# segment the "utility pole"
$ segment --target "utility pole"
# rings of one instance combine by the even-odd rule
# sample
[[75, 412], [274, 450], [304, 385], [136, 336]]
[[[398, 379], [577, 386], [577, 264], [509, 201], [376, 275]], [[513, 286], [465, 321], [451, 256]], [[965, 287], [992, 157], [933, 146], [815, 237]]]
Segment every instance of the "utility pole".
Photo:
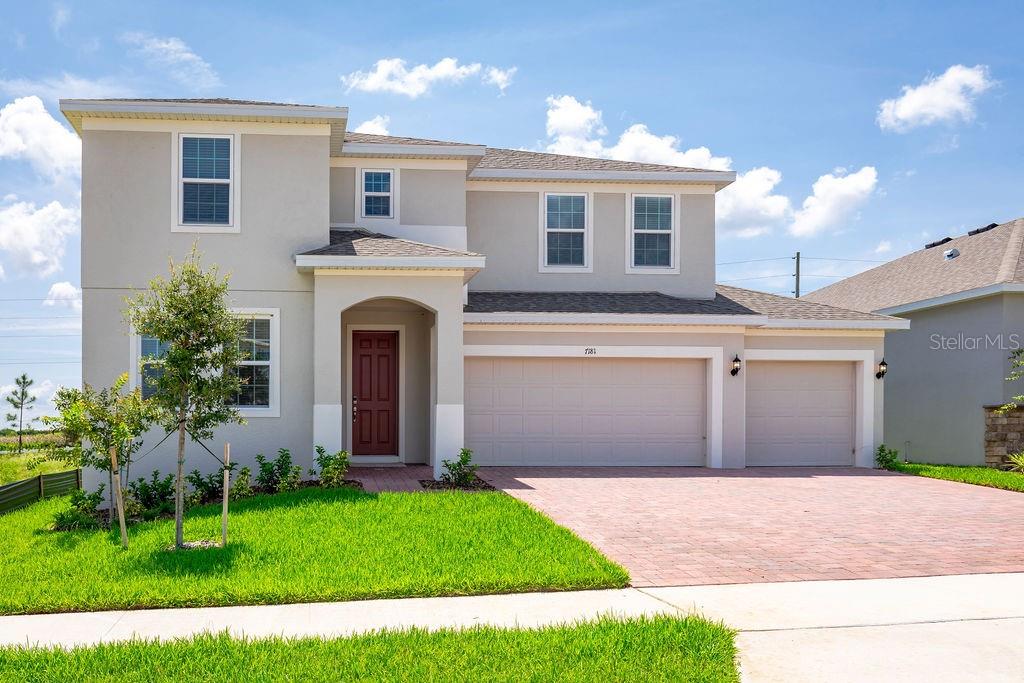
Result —
[[800, 298], [801, 293], [800, 284], [801, 255], [798, 250], [795, 255], [795, 298]]

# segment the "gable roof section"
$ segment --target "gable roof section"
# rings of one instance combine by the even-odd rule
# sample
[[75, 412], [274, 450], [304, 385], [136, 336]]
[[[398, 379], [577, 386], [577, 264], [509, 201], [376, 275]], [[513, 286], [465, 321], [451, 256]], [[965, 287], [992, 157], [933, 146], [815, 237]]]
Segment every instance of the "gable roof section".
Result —
[[483, 255], [398, 238], [361, 229], [351, 230], [330, 230], [330, 244], [295, 255], [295, 264], [302, 271], [316, 268], [369, 270], [437, 270], [462, 271], [465, 282], [485, 266], [485, 259]]
[[786, 328], [902, 329], [908, 326], [907, 321], [887, 316], [840, 309], [826, 305], [718, 284], [715, 298], [711, 300], [675, 297], [657, 292], [494, 292], [470, 291], [465, 311], [467, 322], [573, 323], [704, 324]]
[[[808, 294], [805, 300], [862, 311], [902, 311], [923, 308], [962, 298], [973, 298], [972, 293], [982, 295], [1024, 284], [1024, 262], [1021, 257], [1024, 244], [1024, 217], [973, 235], [964, 235], [933, 247], [920, 250]], [[955, 248], [960, 255], [947, 260], [943, 253]]]

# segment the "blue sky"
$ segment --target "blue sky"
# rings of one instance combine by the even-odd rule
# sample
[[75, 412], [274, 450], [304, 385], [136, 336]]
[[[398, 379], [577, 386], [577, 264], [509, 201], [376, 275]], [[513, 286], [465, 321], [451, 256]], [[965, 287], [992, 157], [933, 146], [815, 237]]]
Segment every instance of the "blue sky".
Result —
[[57, 109], [56, 98], [122, 96], [175, 97], [216, 96], [347, 105], [352, 128], [504, 146], [733, 169], [741, 180], [719, 195], [718, 280], [788, 295], [793, 251], [806, 255], [805, 278], [805, 292], [916, 248], [931, 239], [1024, 215], [1023, 51], [1019, 49], [1022, 3], [646, 3], [636, 8], [617, 3], [296, 3], [5, 3], [0, 38], [0, 387], [25, 370], [38, 381], [44, 405], [54, 386], [79, 383], [80, 325], [75, 299], [79, 283], [78, 146]]

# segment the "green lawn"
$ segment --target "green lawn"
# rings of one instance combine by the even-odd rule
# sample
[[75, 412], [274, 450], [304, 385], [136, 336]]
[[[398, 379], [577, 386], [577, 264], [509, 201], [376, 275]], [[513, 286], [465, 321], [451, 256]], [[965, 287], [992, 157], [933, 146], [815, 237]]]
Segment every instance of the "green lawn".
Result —
[[[371, 494], [352, 489], [306, 489], [292, 493], [253, 498], [232, 505], [228, 548], [173, 552], [164, 549], [173, 542], [173, 520], [160, 520], [129, 527], [130, 550], [121, 551], [116, 531], [49, 532], [53, 512], [68, 504], [66, 497], [47, 500], [0, 517], [0, 613], [60, 612], [123, 608], [257, 604], [619, 587], [628, 584], [628, 573], [568, 530], [506, 494], [450, 492]], [[186, 540], [220, 539], [220, 506], [206, 506], [188, 511], [185, 527]]]
[[732, 631], [695, 617], [663, 617], [620, 621], [611, 620], [531, 630], [507, 630], [483, 627], [462, 631], [425, 632], [421, 630], [381, 633], [341, 639], [263, 640], [236, 640], [222, 634], [166, 643], [140, 642], [104, 645], [70, 651], [17, 648], [0, 649], [0, 679], [29, 681], [76, 680], [129, 682], [136, 681], [321, 681], [346, 680], [406, 681], [425, 680], [490, 681], [669, 681], [738, 682]]
[[16, 453], [0, 452], [0, 485], [14, 482], [44, 474], [69, 470], [73, 468], [65, 463], [57, 461], [44, 461], [37, 467], [30, 469], [29, 465], [40, 457], [38, 452], [23, 452], [20, 456]]
[[897, 472], [984, 486], [1020, 492], [1024, 492], [1024, 474], [1015, 472], [1004, 471], [982, 466], [963, 466], [909, 463], [900, 463], [891, 469]]

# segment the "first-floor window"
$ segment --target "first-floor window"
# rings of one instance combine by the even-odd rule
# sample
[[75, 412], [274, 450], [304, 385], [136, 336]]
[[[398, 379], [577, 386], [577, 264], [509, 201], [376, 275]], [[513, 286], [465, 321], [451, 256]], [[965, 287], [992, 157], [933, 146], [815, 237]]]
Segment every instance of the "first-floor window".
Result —
[[635, 195], [633, 199], [632, 224], [633, 256], [632, 262], [634, 267], [651, 267], [668, 268], [672, 266], [673, 208], [672, 196], [657, 196]]
[[581, 194], [547, 194], [545, 198], [545, 212], [546, 266], [585, 266], [586, 214], [586, 196]]
[[155, 362], [166, 356], [170, 343], [162, 342], [153, 336], [143, 335], [140, 342], [140, 387], [142, 398], [147, 399], [153, 396], [156, 390], [156, 384], [162, 374], [162, 368]]
[[271, 318], [266, 316], [245, 317], [242, 331], [238, 341], [239, 349], [244, 357], [235, 370], [241, 382], [240, 389], [230, 404], [240, 407], [265, 408], [270, 406], [271, 384]]

